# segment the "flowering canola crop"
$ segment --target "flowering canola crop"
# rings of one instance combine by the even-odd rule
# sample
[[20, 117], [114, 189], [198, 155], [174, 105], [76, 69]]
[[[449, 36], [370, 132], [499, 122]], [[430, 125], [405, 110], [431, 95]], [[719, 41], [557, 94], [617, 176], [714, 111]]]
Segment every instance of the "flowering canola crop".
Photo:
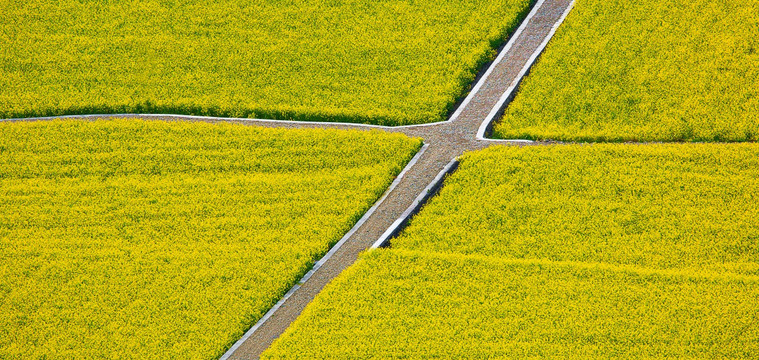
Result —
[[598, 262], [658, 269], [703, 269], [759, 274], [759, 166], [759, 144], [624, 145], [616, 144], [595, 144], [591, 146], [553, 146], [516, 149], [500, 147], [465, 155], [459, 170], [447, 180], [439, 196], [433, 198], [420, 215], [415, 217], [403, 235], [392, 241], [395, 247], [424, 251], [486, 255], [520, 259], [531, 258], [564, 261]]
[[464, 155], [459, 168], [389, 248], [370, 251], [329, 285], [264, 355], [264, 359], [318, 358], [322, 353], [338, 359], [363, 358], [600, 358], [752, 358], [759, 350], [759, 209], [759, 144], [628, 145], [612, 144], [513, 148], [497, 147]]
[[482, 64], [494, 57], [496, 49], [527, 12], [531, 0], [372, 0], [327, 1], [237, 0], [169, 0], [85, 1], [0, 0], [0, 118], [90, 113], [169, 113], [306, 120], [357, 122], [390, 125], [424, 123], [444, 120], [458, 98], [462, 97]]
[[579, 0], [523, 83], [513, 102], [507, 107], [504, 118], [495, 125], [494, 136], [501, 138], [550, 139], [575, 141], [759, 141], [759, 72], [759, 0], [680, 0], [668, 1], [646, 0]]
[[213, 359], [218, 357], [268, 310], [370, 207], [421, 145], [420, 141], [397, 134], [327, 130], [281, 130], [222, 124], [114, 120], [93, 122], [67, 121], [0, 124], [0, 358], [58, 358]]
[[585, 264], [563, 264], [542, 260], [522, 261], [480, 256], [430, 253], [397, 249], [380, 249], [367, 254], [326, 288], [264, 355], [262, 359], [315, 359], [327, 354], [333, 359], [393, 359], [580, 358], [584, 359], [719, 358], [751, 359], [759, 350], [759, 326], [757, 319], [759, 292], [759, 277], [721, 277], [655, 273]]

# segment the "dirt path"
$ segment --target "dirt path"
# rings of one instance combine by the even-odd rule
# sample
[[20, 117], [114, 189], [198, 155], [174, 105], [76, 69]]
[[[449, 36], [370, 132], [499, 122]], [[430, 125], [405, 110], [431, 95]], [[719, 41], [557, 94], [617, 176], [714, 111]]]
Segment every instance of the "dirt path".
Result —
[[311, 272], [297, 285], [225, 354], [221, 359], [256, 359], [297, 317], [322, 289], [329, 282], [356, 261], [359, 253], [372, 246], [382, 235], [414, 202], [419, 195], [451, 161], [466, 151], [481, 149], [494, 144], [525, 145], [541, 145], [533, 142], [518, 140], [490, 140], [483, 137], [484, 132], [501, 111], [524, 75], [573, 4], [575, 0], [539, 0], [515, 33], [448, 121], [434, 124], [397, 127], [388, 127], [354, 124], [297, 122], [170, 115], [114, 114], [24, 119], [8, 119], [23, 121], [68, 118], [83, 118], [88, 119], [122, 117], [134, 117], [167, 120], [189, 120], [211, 122], [228, 122], [267, 127], [290, 128], [331, 128], [361, 130], [376, 129], [391, 132], [400, 132], [413, 137], [421, 137], [428, 146], [402, 177], [365, 221], [352, 229], [353, 233], [321, 262], [318, 268]]

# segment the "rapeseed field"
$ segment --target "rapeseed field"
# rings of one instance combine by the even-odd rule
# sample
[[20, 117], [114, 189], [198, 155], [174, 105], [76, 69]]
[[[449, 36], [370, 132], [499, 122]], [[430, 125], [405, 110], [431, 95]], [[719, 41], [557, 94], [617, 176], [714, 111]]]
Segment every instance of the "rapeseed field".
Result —
[[545, 52], [523, 82], [513, 102], [507, 107], [503, 119], [495, 125], [494, 136], [501, 138], [548, 139], [577, 141], [759, 141], [759, 72], [759, 0], [728, 1], [696, 0], [657, 1], [597, 0], [577, 0], [576, 4], [547, 47]]
[[275, 130], [237, 125], [129, 120], [0, 123], [0, 344], [0, 358], [63, 358], [216, 359], [267, 311], [372, 205], [422, 143], [398, 134], [328, 130]]
[[548, 259], [558, 261], [598, 262], [658, 269], [706, 269], [759, 275], [759, 148], [759, 144], [670, 144], [648, 145], [595, 144], [584, 146], [558, 146], [515, 148], [496, 147], [464, 155], [459, 169], [446, 182], [439, 195], [432, 199], [399, 238], [393, 240], [394, 247], [432, 252], [474, 254], [521, 259]]
[[388, 249], [378, 249], [363, 254], [359, 261], [329, 285], [264, 355], [265, 359], [314, 358], [327, 353], [333, 358], [615, 358], [634, 359], [661, 358], [753, 358], [759, 351], [759, 260], [759, 144], [622, 145], [620, 144], [525, 147], [496, 147], [464, 155], [459, 168]]
[[494, 57], [496, 49], [529, 10], [530, 0], [405, 1], [391, 0], [356, 0], [335, 2], [322, 0], [284, 1], [201, 0], [181, 1], [82, 1], [0, 0], [0, 33], [4, 36], [0, 49], [0, 118], [92, 113], [166, 113], [305, 120], [356, 122], [389, 125], [417, 124], [444, 120], [456, 101], [464, 95], [480, 66]]
[[361, 259], [327, 286], [265, 354], [262, 359], [313, 359], [328, 354], [331, 359], [404, 359], [572, 358], [576, 359], [751, 358], [759, 351], [759, 276], [741, 276], [727, 277], [653, 273], [593, 265], [564, 264], [545, 260], [507, 260], [469, 255], [427, 253], [397, 249], [379, 249], [363, 255]]

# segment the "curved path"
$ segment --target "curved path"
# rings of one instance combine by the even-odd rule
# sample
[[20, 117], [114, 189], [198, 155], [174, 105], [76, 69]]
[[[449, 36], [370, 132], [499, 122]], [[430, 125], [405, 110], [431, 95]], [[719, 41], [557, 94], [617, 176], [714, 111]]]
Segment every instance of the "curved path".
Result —
[[372, 246], [388, 230], [402, 222], [402, 216], [412, 214], [415, 206], [420, 206], [428, 185], [433, 185], [452, 162], [465, 151], [478, 150], [494, 144], [521, 145], [538, 145], [542, 144], [524, 140], [493, 140], [484, 138], [490, 125], [513, 95], [518, 85], [574, 4], [574, 0], [539, 0], [517, 30], [448, 121], [431, 124], [391, 127], [355, 124], [302, 122], [185, 116], [175, 115], [113, 114], [20, 119], [7, 119], [13, 121], [30, 121], [47, 119], [135, 117], [168, 120], [187, 120], [211, 122], [229, 122], [268, 127], [291, 128], [331, 128], [361, 130], [377, 130], [403, 133], [409, 136], [423, 138], [426, 146], [376, 205], [310, 272], [224, 355], [221, 359], [256, 359], [290, 325], [327, 283], [356, 261], [360, 252]]

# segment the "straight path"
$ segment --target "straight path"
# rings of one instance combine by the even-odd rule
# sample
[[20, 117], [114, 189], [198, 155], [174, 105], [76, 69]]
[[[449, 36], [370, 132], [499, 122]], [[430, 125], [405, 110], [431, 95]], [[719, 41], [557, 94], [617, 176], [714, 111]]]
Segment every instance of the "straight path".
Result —
[[322, 289], [328, 283], [354, 262], [360, 253], [370, 247], [403, 213], [435, 178], [446, 165], [465, 151], [478, 150], [494, 144], [523, 145], [541, 145], [535, 142], [519, 140], [485, 140], [483, 131], [500, 112], [531, 65], [571, 8], [575, 0], [539, 0], [495, 60], [481, 76], [468, 96], [464, 100], [448, 121], [440, 123], [410, 126], [387, 127], [357, 124], [331, 123], [320, 123], [167, 115], [113, 114], [22, 119], [8, 119], [16, 121], [29, 121], [59, 118], [80, 118], [89, 119], [123, 117], [135, 117], [168, 120], [186, 120], [212, 122], [228, 122], [267, 127], [290, 128], [330, 128], [360, 130], [377, 130], [403, 133], [409, 136], [423, 138], [428, 147], [373, 212], [355, 230], [318, 268], [313, 271], [286, 297], [224, 354], [223, 359], [256, 359], [276, 338], [280, 336]]
[[[520, 141], [495, 141], [477, 138], [477, 134], [483, 122], [492, 120], [492, 116], [488, 119], [493, 109], [504, 104], [501, 100], [509, 88], [513, 90], [521, 79], [519, 75], [542, 48], [546, 39], [552, 36], [555, 26], [559, 24], [573, 4], [573, 0], [545, 0], [537, 3], [518, 31], [507, 44], [449, 121], [440, 124], [383, 129], [387, 131], [400, 132], [413, 137], [421, 137], [429, 146], [377, 209], [338, 250], [265, 321], [259, 325], [224, 356], [229, 359], [257, 359], [285, 330], [322, 289], [329, 282], [357, 260], [358, 254], [371, 246], [413, 202], [417, 197], [447, 164], [465, 151], [482, 149], [495, 143], [521, 145], [531, 143]], [[350, 128], [364, 128], [357, 125], [327, 125], [327, 127]], [[260, 122], [255, 125], [276, 126], [280, 124]], [[308, 124], [298, 124], [297, 127], [313, 127]], [[495, 114], [499, 113], [502, 109], [496, 109]], [[316, 127], [326, 127], [322, 123]]]

